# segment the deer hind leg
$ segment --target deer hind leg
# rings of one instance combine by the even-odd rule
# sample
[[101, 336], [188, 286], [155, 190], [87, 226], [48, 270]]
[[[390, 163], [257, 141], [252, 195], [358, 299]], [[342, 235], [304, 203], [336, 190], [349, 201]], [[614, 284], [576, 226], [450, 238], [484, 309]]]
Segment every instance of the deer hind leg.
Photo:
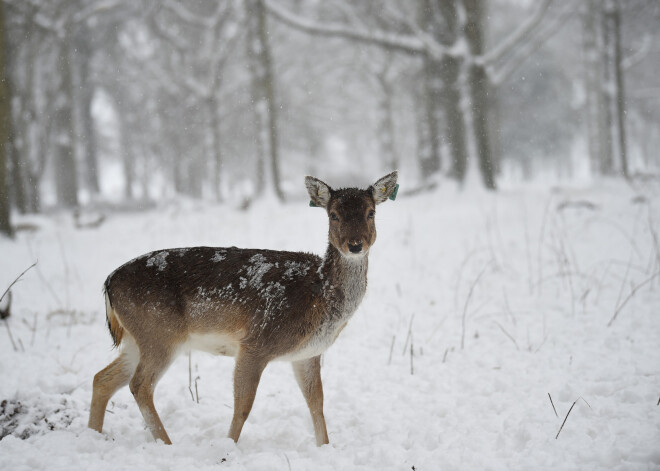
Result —
[[[138, 405], [140, 411], [145, 421], [155, 440], [161, 439], [165, 444], [171, 444], [169, 437], [155, 408], [153, 400], [153, 396], [156, 385], [161, 377], [170, 365], [173, 355], [169, 352], [158, 349], [141, 349], [140, 359], [134, 374], [129, 384], [130, 389]], [[143, 354], [142, 351], [147, 351], [149, 354]]]
[[329, 443], [327, 432], [326, 424], [323, 412], [323, 392], [320, 371], [320, 355], [312, 358], [291, 363], [298, 383], [309, 408], [312, 418], [316, 440], [318, 446]]
[[241, 433], [244, 424], [251, 410], [255, 397], [261, 375], [267, 363], [264, 359], [250, 353], [241, 348], [237, 354], [234, 375], [234, 408], [233, 417], [228, 436], [230, 438], [237, 442]]
[[92, 399], [89, 418], [88, 427], [101, 433], [107, 404], [117, 390], [128, 384], [130, 379], [134, 373], [138, 362], [139, 352], [133, 338], [127, 335], [122, 343], [122, 349], [120, 355], [111, 363], [105, 368], [97, 373], [94, 377]]

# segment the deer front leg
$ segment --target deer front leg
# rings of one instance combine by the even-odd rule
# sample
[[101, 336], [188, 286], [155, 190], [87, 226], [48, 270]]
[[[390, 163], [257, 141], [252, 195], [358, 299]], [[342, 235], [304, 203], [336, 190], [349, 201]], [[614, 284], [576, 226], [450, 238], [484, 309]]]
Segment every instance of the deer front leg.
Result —
[[312, 358], [292, 363], [296, 379], [305, 398], [311, 414], [315, 433], [316, 441], [318, 446], [329, 443], [323, 411], [323, 392], [320, 371], [320, 355]]
[[251, 410], [255, 397], [261, 375], [267, 363], [267, 361], [252, 354], [241, 348], [237, 354], [234, 375], [234, 408], [233, 417], [228, 436], [230, 438], [237, 442], [241, 433], [244, 424]]

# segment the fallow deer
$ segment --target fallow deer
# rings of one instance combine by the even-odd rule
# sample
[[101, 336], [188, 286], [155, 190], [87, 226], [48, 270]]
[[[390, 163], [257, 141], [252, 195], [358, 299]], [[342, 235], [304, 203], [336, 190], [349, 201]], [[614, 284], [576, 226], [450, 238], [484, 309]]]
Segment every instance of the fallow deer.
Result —
[[298, 383], [311, 413], [317, 445], [328, 444], [328, 438], [323, 411], [323, 394], [320, 370], [320, 356], [336, 339], [361, 302], [367, 286], [368, 253], [376, 239], [375, 206], [396, 195], [397, 172], [392, 172], [365, 190], [353, 188], [335, 190], [316, 178], [306, 177], [305, 182], [312, 204], [326, 209], [329, 220], [329, 243], [324, 258], [305, 253], [251, 249], [202, 247], [160, 250], [143, 255], [121, 266], [108, 276], [104, 286], [107, 322], [116, 347], [121, 346], [119, 357], [95, 375], [88, 427], [101, 432], [107, 403], [118, 389], [128, 384], [146, 423], [154, 437], [167, 444], [171, 442], [154, 406], [153, 397], [156, 384], [178, 354], [194, 349], [235, 357], [234, 384], [234, 412], [228, 436], [237, 442], [252, 406], [262, 371], [271, 360], [291, 361]]

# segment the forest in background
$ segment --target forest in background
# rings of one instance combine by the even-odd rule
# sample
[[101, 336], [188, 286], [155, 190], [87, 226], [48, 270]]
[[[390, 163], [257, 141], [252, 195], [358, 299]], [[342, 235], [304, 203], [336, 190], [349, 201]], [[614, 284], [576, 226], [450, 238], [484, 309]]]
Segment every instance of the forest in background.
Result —
[[0, 232], [12, 233], [10, 214], [39, 212], [48, 207], [74, 208], [99, 202], [146, 202], [176, 195], [211, 199], [245, 207], [265, 194], [283, 200], [302, 195], [300, 181], [303, 173], [357, 179], [399, 168], [409, 188], [425, 190], [448, 178], [464, 183], [471, 173], [487, 188], [495, 191], [500, 181], [571, 179], [618, 175], [624, 178], [657, 178], [660, 165], [660, 92], [656, 76], [660, 63], [660, 3], [653, 0], [512, 1], [451, 0], [373, 1], [229, 0], [225, 1], [135, 0], [1, 0], [0, 7], [0, 182]]

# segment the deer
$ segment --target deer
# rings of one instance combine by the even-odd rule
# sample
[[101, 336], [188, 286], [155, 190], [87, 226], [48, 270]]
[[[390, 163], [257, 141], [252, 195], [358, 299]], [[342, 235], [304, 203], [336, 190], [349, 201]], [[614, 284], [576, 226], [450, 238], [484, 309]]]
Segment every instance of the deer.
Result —
[[304, 178], [311, 205], [326, 209], [329, 225], [327, 250], [323, 258], [309, 253], [257, 249], [198, 247], [159, 250], [142, 255], [117, 268], [105, 279], [104, 290], [107, 324], [115, 347], [120, 348], [118, 357], [94, 376], [88, 427], [101, 433], [108, 402], [117, 390], [128, 384], [146, 424], [154, 438], [168, 444], [172, 443], [154, 406], [154, 391], [159, 380], [179, 354], [193, 349], [236, 358], [233, 376], [234, 409], [228, 437], [237, 442], [253, 404], [262, 372], [270, 361], [289, 361], [310, 412], [317, 446], [329, 443], [323, 408], [323, 391], [321, 377], [321, 356], [335, 341], [361, 303], [367, 287], [368, 254], [376, 239], [375, 206], [396, 197], [398, 175], [395, 170], [366, 189], [350, 188], [335, 189], [311, 176]]

